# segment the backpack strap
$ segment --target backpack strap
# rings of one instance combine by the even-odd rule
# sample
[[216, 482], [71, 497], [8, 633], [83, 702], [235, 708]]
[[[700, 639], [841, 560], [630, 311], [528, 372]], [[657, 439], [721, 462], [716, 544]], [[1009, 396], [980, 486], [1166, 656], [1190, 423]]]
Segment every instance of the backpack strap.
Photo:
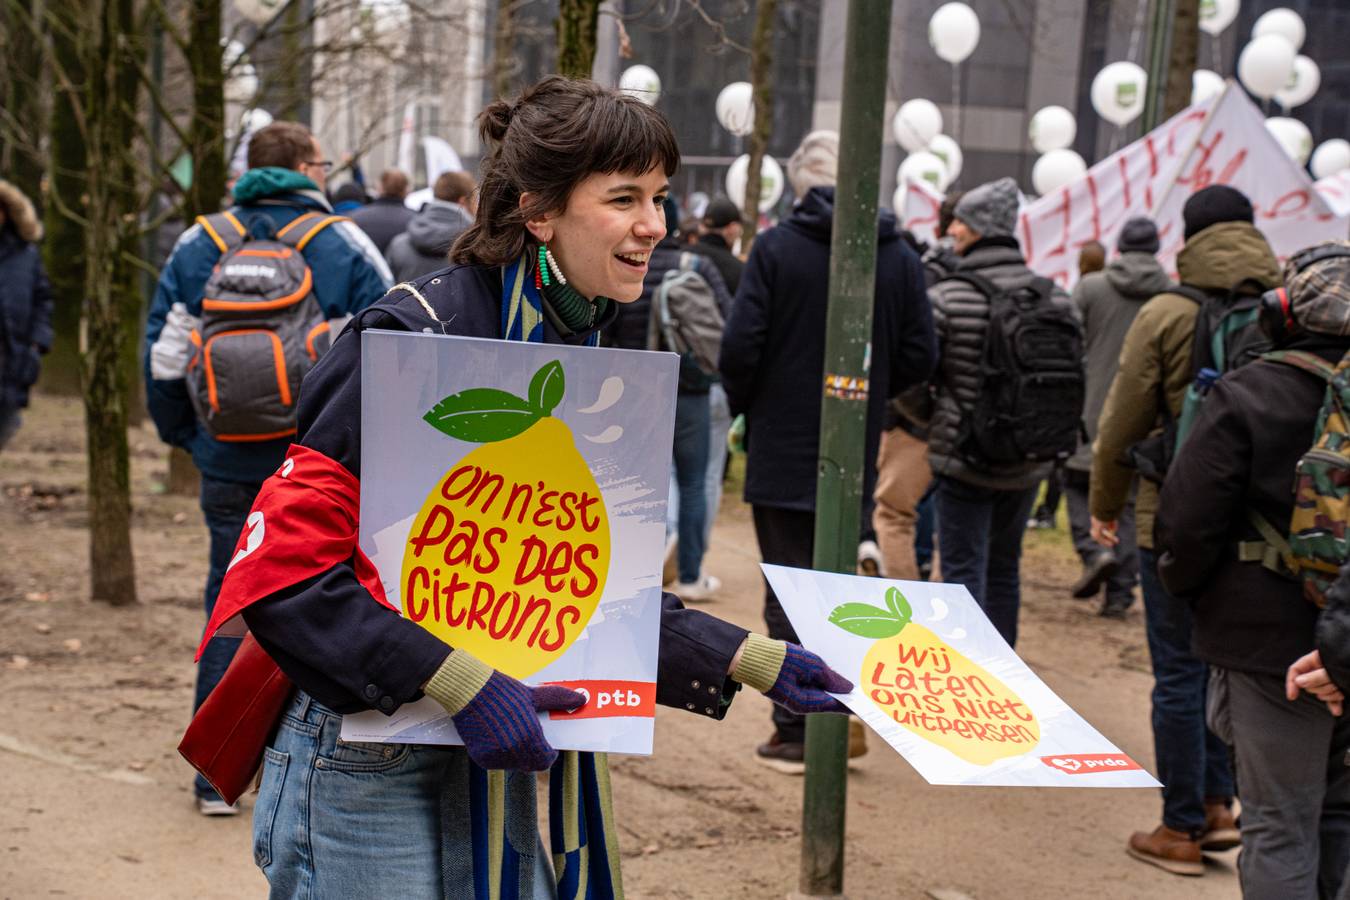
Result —
[[1209, 297], [1209, 293], [1202, 289], [1195, 286], [1183, 283], [1174, 285], [1170, 287], [1162, 293], [1172, 293], [1192, 301], [1198, 305], [1202, 305]]
[[678, 269], [682, 271], [697, 271], [697, 255], [686, 251], [680, 253]]
[[325, 228], [337, 222], [350, 221], [348, 217], [337, 215], [325, 215], [315, 212], [307, 212], [293, 220], [277, 232], [276, 239], [300, 252], [314, 237]]
[[243, 244], [247, 232], [246, 228], [232, 211], [226, 210], [221, 212], [205, 216], [197, 216], [195, 220], [216, 245], [222, 255]]
[[1262, 540], [1238, 542], [1238, 557], [1240, 562], [1259, 562], [1264, 568], [1284, 578], [1297, 577], [1301, 571], [1301, 567], [1286, 537], [1256, 510], [1248, 508], [1246, 517], [1261, 536]]
[[1336, 372], [1336, 366], [1315, 354], [1304, 351], [1290, 350], [1278, 350], [1262, 354], [1259, 358], [1273, 362], [1285, 364], [1302, 370], [1320, 378], [1326, 382], [1330, 383]]

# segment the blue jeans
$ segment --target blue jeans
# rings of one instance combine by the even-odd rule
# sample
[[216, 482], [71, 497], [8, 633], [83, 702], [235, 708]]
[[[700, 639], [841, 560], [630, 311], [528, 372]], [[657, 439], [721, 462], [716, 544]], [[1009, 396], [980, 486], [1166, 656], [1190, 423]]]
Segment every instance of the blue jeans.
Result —
[[1205, 825], [1204, 800], [1230, 799], [1235, 792], [1228, 748], [1205, 724], [1208, 666], [1193, 655], [1191, 648], [1191, 611], [1186, 602], [1170, 595], [1163, 586], [1156, 571], [1156, 555], [1152, 549], [1140, 547], [1138, 551], [1147, 638], [1155, 682], [1152, 694], [1152, 719], [1158, 780], [1163, 783], [1163, 824], [1175, 830], [1196, 835]]
[[[714, 383], [709, 392], [710, 419], [709, 446], [706, 486], [704, 540], [705, 553], [719, 511], [727, 457], [727, 442], [731, 419], [727, 397], [720, 383]], [[678, 530], [680, 493], [674, 463], [672, 462], [669, 484], [669, 500], [667, 508], [666, 527], [667, 537]]]
[[[223, 579], [250, 510], [261, 485], [222, 481], [203, 475], [201, 479], [200, 504], [209, 533], [209, 569], [204, 595], [205, 612], [208, 620], [213, 612]], [[200, 707], [227, 669], [240, 643], [238, 638], [218, 637], [209, 642], [198, 663], [194, 710]], [[197, 796], [215, 798], [215, 793], [206, 780], [199, 775], [193, 783]]]
[[939, 477], [937, 489], [938, 530], [943, 582], [963, 584], [1009, 646], [1015, 646], [1020, 600], [1020, 559], [1024, 532], [1036, 494], [1036, 488], [1017, 490], [999, 490], [977, 486], [948, 477]]
[[[426, 898], [444, 895], [441, 788], [455, 748], [402, 744], [339, 742], [341, 716], [297, 690], [265, 755], [260, 789], [253, 808], [253, 859], [269, 882], [271, 900], [286, 898], [393, 897]], [[534, 899], [555, 898], [554, 877], [533, 821], [518, 852], [534, 856]], [[469, 845], [469, 835], [451, 835], [449, 843]]]
[[705, 548], [706, 500], [706, 485], [710, 444], [710, 403], [708, 394], [680, 393], [677, 397], [674, 434], [673, 459], [679, 492], [678, 537], [677, 562], [680, 582], [690, 583], [698, 580]]

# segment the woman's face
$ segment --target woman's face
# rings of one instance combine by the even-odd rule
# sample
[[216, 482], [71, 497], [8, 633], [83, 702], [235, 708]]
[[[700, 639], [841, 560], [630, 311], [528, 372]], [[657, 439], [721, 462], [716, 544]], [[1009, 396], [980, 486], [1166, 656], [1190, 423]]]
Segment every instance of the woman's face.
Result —
[[658, 164], [644, 174], [594, 174], [581, 181], [571, 192], [565, 210], [526, 223], [533, 235], [547, 244], [568, 283], [589, 300], [601, 295], [626, 304], [640, 298], [651, 250], [666, 233], [663, 203], [669, 188], [664, 171]]

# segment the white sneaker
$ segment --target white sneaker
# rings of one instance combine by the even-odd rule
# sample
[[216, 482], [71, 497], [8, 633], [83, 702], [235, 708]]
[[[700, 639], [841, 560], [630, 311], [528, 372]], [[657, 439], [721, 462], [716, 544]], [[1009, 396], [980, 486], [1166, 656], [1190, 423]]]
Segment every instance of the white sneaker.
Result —
[[198, 811], [201, 815], [209, 817], [232, 816], [238, 815], [240, 810], [237, 804], [229, 804], [219, 797], [199, 797], [196, 802]]
[[857, 571], [859, 575], [871, 577], [880, 577], [883, 573], [881, 552], [877, 543], [872, 540], [865, 540], [858, 545], [857, 556]]
[[721, 586], [720, 579], [710, 575], [703, 575], [695, 582], [680, 582], [671, 587], [671, 592], [679, 596], [682, 601], [693, 603], [709, 601]]

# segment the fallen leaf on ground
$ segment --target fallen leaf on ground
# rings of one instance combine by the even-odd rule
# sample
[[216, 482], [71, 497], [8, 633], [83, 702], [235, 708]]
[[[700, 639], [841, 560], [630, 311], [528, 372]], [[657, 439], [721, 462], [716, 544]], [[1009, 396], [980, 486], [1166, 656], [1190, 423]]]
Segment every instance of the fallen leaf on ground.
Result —
[[32, 602], [37, 602], [41, 603], [50, 602], [51, 597], [49, 592], [29, 592], [25, 594], [25, 600]]
[[44, 623], [37, 623], [34, 627], [35, 631], [40, 634], [49, 634], [52, 629], [51, 625]]
[[18, 670], [27, 668], [32, 663], [28, 657], [20, 655], [13, 655], [6, 668]]
[[65, 649], [72, 653], [76, 653], [80, 652], [82, 645], [81, 639], [75, 638], [71, 638], [63, 641], [63, 645]]

